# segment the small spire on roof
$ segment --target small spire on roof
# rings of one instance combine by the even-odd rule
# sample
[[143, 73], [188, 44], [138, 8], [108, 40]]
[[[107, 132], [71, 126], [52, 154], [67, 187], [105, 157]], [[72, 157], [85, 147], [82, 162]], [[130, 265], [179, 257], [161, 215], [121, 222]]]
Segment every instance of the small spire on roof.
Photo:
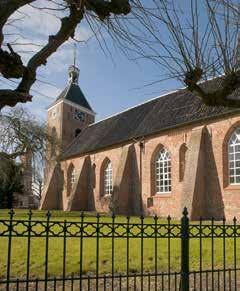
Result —
[[79, 73], [79, 69], [76, 67], [72, 65], [71, 65], [68, 70], [69, 74], [69, 82], [71, 83], [78, 84]]
[[73, 61], [73, 65], [70, 66], [68, 72], [69, 70], [69, 82], [71, 83], [78, 84], [79, 73], [79, 69], [76, 66], [76, 43], [74, 43], [74, 50], [73, 57], [74, 55]]

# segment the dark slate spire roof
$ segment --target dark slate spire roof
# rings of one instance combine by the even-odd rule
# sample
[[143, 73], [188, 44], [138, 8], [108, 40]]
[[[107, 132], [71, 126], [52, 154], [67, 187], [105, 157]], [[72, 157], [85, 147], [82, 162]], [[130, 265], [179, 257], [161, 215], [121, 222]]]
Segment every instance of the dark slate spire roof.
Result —
[[72, 83], [74, 82], [69, 82], [69, 84], [67, 86], [58, 97], [56, 100], [57, 101], [64, 99], [70, 101], [87, 109], [91, 111], [93, 111], [91, 107], [85, 97], [83, 93], [78, 84]]
[[64, 100], [64, 99], [72, 102], [93, 112], [93, 111], [87, 100], [84, 95], [78, 84], [79, 73], [79, 69], [78, 68], [74, 66], [70, 66], [69, 69], [69, 79], [68, 84], [66, 87], [58, 97], [54, 103], [54, 104], [60, 100]]
[[[203, 103], [202, 100], [194, 95], [186, 89], [182, 89], [157, 98], [101, 121], [92, 124], [82, 131], [81, 133], [66, 150], [63, 155], [63, 159], [78, 155], [81, 155], [121, 143], [127, 142], [136, 138], [158, 133], [165, 130], [182, 126], [187, 124], [199, 122], [209, 119], [211, 119], [230, 114], [240, 113], [240, 109], [229, 108], [221, 106], [208, 106]], [[207, 87], [210, 92], [215, 86], [219, 86], [219, 78], [205, 83], [202, 85]], [[231, 95], [231, 98], [240, 98], [240, 89]]]

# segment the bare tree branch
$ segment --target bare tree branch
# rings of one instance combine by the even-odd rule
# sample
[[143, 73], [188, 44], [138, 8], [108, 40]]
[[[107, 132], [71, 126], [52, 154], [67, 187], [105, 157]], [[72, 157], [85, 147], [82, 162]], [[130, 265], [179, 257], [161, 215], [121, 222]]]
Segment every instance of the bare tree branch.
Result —
[[18, 86], [15, 90], [0, 90], [0, 109], [6, 105], [14, 106], [19, 102], [23, 103], [31, 100], [30, 90], [36, 79], [36, 73], [38, 68], [42, 65], [46, 65], [48, 57], [57, 51], [59, 47], [71, 37], [74, 39], [75, 30], [77, 26], [82, 20], [86, 13], [92, 12], [98, 17], [99, 21], [103, 21], [108, 18], [113, 14], [117, 15], [130, 13], [131, 8], [128, 0], [114, 0], [110, 1], [100, 0], [89, 0], [85, 1], [69, 0], [62, 1], [62, 4], [51, 0], [50, 1], [58, 6], [57, 10], [50, 7], [42, 7], [36, 8], [41, 10], [45, 8], [48, 10], [69, 11], [69, 15], [61, 18], [61, 25], [59, 31], [54, 35], [49, 36], [47, 44], [40, 50], [33, 55], [26, 66], [24, 66], [20, 55], [13, 50], [12, 46], [8, 44], [9, 53], [1, 48], [3, 40], [3, 27], [11, 15], [21, 7], [36, 1], [27, 0], [23, 1], [10, 0], [12, 1], [4, 1], [0, 6], [0, 72], [6, 79], [15, 78], [21, 79]]
[[[168, 75], [181, 81], [188, 89], [203, 100], [208, 105], [218, 105], [236, 107], [240, 107], [240, 100], [232, 97], [234, 91], [240, 88], [240, 44], [240, 40], [237, 45], [237, 40], [240, 35], [240, 8], [239, 1], [231, 0], [203, 0], [205, 1], [191, 0], [178, 1], [170, 0], [152, 0], [148, 10], [145, 8], [147, 15], [147, 21], [143, 19], [141, 22], [148, 34], [144, 41], [144, 48], [140, 51], [136, 46], [131, 50], [142, 59], [149, 60], [158, 65], [160, 70]], [[202, 82], [221, 76], [215, 89], [210, 91], [206, 86], [202, 86]], [[139, 41], [139, 37], [134, 38]]]

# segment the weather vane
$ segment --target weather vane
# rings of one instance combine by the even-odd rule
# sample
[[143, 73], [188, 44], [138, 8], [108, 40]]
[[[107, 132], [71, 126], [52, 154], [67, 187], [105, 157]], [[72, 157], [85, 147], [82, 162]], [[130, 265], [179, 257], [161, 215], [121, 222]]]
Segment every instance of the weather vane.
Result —
[[74, 67], [76, 67], [76, 43], [74, 43]]

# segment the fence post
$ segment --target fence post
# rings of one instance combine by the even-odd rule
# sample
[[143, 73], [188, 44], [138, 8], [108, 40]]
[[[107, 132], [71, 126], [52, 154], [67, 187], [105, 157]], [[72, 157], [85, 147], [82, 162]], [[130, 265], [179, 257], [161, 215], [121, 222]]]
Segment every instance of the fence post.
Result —
[[185, 207], [183, 211], [183, 215], [181, 221], [181, 286], [182, 286], [181, 290], [184, 291], [189, 291], [189, 221], [187, 208]]
[[12, 238], [13, 224], [13, 220], [14, 212], [12, 208], [9, 213], [10, 218], [9, 222], [8, 231], [9, 229], [8, 238], [8, 247], [7, 264], [7, 281], [6, 290], [9, 291], [10, 277], [11, 263], [12, 245]]

